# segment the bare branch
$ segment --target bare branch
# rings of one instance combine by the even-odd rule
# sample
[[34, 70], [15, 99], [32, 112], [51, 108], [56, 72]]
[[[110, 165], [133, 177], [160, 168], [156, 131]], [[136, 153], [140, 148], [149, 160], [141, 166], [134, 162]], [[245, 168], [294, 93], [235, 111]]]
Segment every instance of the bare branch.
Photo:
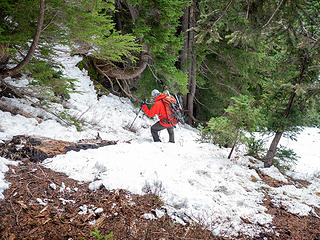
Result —
[[93, 63], [95, 67], [98, 71], [98, 72], [107, 78], [109, 82], [111, 87], [112, 93], [118, 96], [120, 95], [114, 90], [113, 82], [109, 77], [108, 75], [104, 73], [96, 63], [96, 61], [97, 60], [93, 59]]
[[148, 65], [149, 69], [154, 77], [159, 83], [163, 84], [163, 81], [158, 78], [152, 69], [148, 63]]
[[127, 92], [123, 87], [118, 80], [117, 78], [116, 80], [123, 93], [127, 96], [134, 101], [138, 101], [137, 100], [135, 97], [134, 98], [132, 94]]
[[222, 20], [222, 18], [226, 13], [229, 8], [232, 4], [234, 0], [231, 0], [228, 4], [224, 9], [222, 13], [218, 18], [211, 26], [211, 28], [217, 24], [220, 20], [221, 18]]
[[275, 15], [277, 13], [281, 6], [284, 1], [285, 0], [281, 0], [280, 4], [278, 5], [275, 11], [274, 11], [272, 15], [267, 22], [262, 28], [264, 28], [271, 22]]
[[42, 31], [45, 31], [51, 24], [56, 16], [57, 16], [58, 12], [56, 12], [52, 18], [50, 20], [47, 25], [43, 27]]
[[[228, 88], [234, 92], [238, 95], [239, 95], [241, 94], [237, 91], [238, 90], [230, 86], [220, 82], [215, 82], [219, 85], [224, 86]], [[214, 75], [214, 74], [210, 68], [205, 64], [203, 65], [205, 65], [207, 70], [212, 74]]]
[[249, 17], [250, 4], [250, 0], [247, 0], [248, 3], [246, 15], [246, 19], [250, 18]]

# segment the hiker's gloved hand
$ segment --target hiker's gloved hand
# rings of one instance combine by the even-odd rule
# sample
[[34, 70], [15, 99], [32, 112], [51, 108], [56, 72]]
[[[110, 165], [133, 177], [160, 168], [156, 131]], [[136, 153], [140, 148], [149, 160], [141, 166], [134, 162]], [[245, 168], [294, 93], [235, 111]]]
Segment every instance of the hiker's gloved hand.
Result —
[[141, 107], [146, 104], [146, 99], [144, 99], [140, 105], [140, 107]]

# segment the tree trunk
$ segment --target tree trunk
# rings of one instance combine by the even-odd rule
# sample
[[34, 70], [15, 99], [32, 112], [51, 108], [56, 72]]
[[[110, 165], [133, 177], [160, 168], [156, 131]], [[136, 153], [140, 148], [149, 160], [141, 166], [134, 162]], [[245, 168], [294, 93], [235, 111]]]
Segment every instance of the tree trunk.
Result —
[[279, 143], [283, 133], [283, 131], [277, 131], [274, 137], [266, 155], [264, 159], [264, 167], [270, 167], [274, 164], [273, 161], [276, 151], [278, 144]]
[[[180, 68], [184, 73], [188, 72], [187, 61], [187, 60], [189, 53], [189, 47], [188, 49], [189, 43], [188, 45], [189, 39], [189, 35], [188, 31], [189, 25], [189, 21], [190, 9], [189, 7], [185, 9], [184, 14], [182, 20], [182, 31], [184, 35], [184, 44], [183, 48], [180, 53]], [[187, 94], [183, 96], [183, 108], [186, 109], [187, 109], [188, 103], [187, 105], [188, 101]]]
[[196, 89], [196, 54], [194, 51], [195, 36], [193, 28], [195, 26], [195, 22], [194, 3], [190, 3], [192, 4], [185, 10], [182, 21], [182, 30], [184, 33], [185, 38], [184, 41], [184, 47], [180, 54], [181, 70], [188, 73], [188, 87], [189, 93], [183, 98], [183, 102], [184, 108], [187, 112], [186, 123], [191, 124], [193, 119], [195, 119], [193, 115], [194, 107], [193, 109]]
[[7, 64], [9, 60], [10, 55], [9, 50], [9, 45], [8, 43], [6, 44], [0, 44], [0, 74], [3, 72], [6, 67]]
[[189, 91], [188, 96], [188, 106], [187, 111], [188, 109], [188, 115], [190, 119], [188, 123], [191, 124], [191, 119], [193, 120], [195, 119], [194, 114], [194, 102], [196, 90], [196, 58], [195, 54], [192, 54], [191, 59], [190, 69], [189, 76], [189, 83], [188, 87]]
[[184, 14], [182, 19], [182, 23], [181, 30], [183, 32], [184, 36], [184, 44], [183, 48], [180, 53], [180, 59], [179, 57], [180, 63], [180, 68], [183, 72], [187, 72], [188, 68], [187, 67], [187, 59], [189, 52], [188, 43], [189, 35], [188, 31], [189, 25], [189, 17], [190, 9], [189, 7], [185, 9]]
[[104, 75], [109, 77], [112, 78], [124, 80], [127, 79], [132, 79], [137, 77], [141, 75], [141, 74], [145, 69], [147, 65], [149, 57], [149, 55], [143, 50], [144, 51], [142, 54], [141, 59], [138, 66], [134, 69], [129, 69], [131, 70], [126, 69], [122, 69], [116, 66], [111, 64], [99, 63], [94, 59], [95, 63], [95, 67], [96, 67], [98, 71], [103, 72]]
[[[269, 167], [273, 165], [274, 165], [274, 158], [278, 144], [286, 128], [282, 128], [284, 129], [280, 131], [277, 131], [274, 137], [266, 155], [264, 159], [264, 167]], [[288, 120], [290, 116], [290, 112], [293, 106], [296, 96], [296, 88], [294, 88], [293, 91], [290, 96], [283, 118]], [[307, 69], [309, 57], [305, 56], [303, 60], [298, 80], [297, 79], [297, 84], [301, 84], [306, 70]]]
[[134, 7], [132, 7], [130, 2], [132, 1], [130, 0], [126, 0], [126, 3], [128, 7], [133, 23], [135, 23], [137, 19], [139, 14], [138, 13], [137, 9]]
[[12, 76], [16, 74], [24, 67], [29, 63], [34, 53], [39, 40], [41, 34], [41, 30], [43, 25], [45, 8], [45, 0], [40, 0], [40, 7], [38, 19], [36, 32], [34, 36], [32, 44], [27, 54], [23, 60], [16, 66], [14, 68], [7, 70], [9, 71], [4, 72], [4, 74], [0, 75], [0, 80], [2, 83], [2, 81], [4, 78]]
[[228, 159], [230, 159], [233, 152], [238, 141], [239, 131], [239, 129], [238, 129], [234, 138], [233, 145], [230, 152], [228, 156]]

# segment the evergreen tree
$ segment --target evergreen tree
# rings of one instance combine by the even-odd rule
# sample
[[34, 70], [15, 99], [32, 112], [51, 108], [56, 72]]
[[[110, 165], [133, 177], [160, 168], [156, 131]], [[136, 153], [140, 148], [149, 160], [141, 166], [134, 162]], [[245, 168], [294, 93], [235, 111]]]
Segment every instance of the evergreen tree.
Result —
[[183, 14], [183, 10], [189, 5], [188, 1], [182, 0], [153, 1], [137, 0], [131, 0], [122, 5], [120, 0], [117, 8], [122, 9], [129, 9], [130, 14], [130, 18], [124, 16], [128, 16], [124, 14], [125, 10], [117, 14], [117, 22], [122, 31], [134, 34], [143, 46], [145, 46], [144, 50], [149, 54], [148, 68], [142, 75], [140, 82], [140, 87], [146, 86], [146, 89], [141, 89], [149, 94], [153, 87], [166, 87], [171, 91], [186, 94], [187, 90], [187, 79], [185, 74], [177, 68], [176, 64], [179, 57], [179, 52], [183, 46], [183, 36], [179, 33], [180, 19]]
[[[267, 129], [276, 133], [265, 157], [265, 166], [268, 167], [274, 164], [273, 160], [277, 149], [278, 144], [283, 134], [294, 136], [301, 128], [315, 123], [310, 122], [310, 113], [314, 116], [314, 109], [319, 108], [319, 77], [320, 73], [319, 60], [320, 50], [319, 46], [320, 31], [319, 27], [320, 22], [319, 7], [319, 3], [312, 1], [305, 2], [299, 1], [290, 1], [279, 10], [278, 17], [273, 17], [277, 20], [269, 23], [270, 29], [267, 33], [269, 39], [273, 41], [273, 45], [269, 53], [279, 64], [275, 66], [274, 71], [270, 73], [264, 87], [264, 99], [263, 104], [266, 110], [266, 116], [268, 116], [268, 122]], [[271, 110], [270, 101], [272, 101], [274, 107]]]
[[[135, 61], [134, 53], [140, 51], [140, 48], [132, 35], [124, 35], [115, 30], [115, 25], [112, 21], [110, 12], [114, 11], [113, 0], [105, 0], [92, 1], [83, 0], [75, 2], [71, 1], [55, 0], [27, 0], [19, 0], [15, 1], [5, 0], [0, 3], [0, 72], [0, 79], [1, 95], [8, 95], [5, 91], [9, 90], [17, 96], [31, 95], [36, 96], [31, 92], [22, 92], [3, 80], [7, 77], [15, 75], [23, 70], [27, 74], [31, 74], [33, 78], [38, 78], [38, 85], [51, 88], [56, 93], [62, 91], [66, 93], [72, 88], [68, 88], [73, 80], [64, 78], [56, 69], [55, 63], [50, 60], [54, 53], [54, 47], [58, 44], [65, 44], [70, 46], [76, 54], [92, 55], [100, 59], [115, 61], [121, 61], [125, 58]], [[16, 65], [12, 69], [10, 65]], [[30, 46], [30, 39], [32, 42]]]
[[[200, 7], [202, 14], [197, 27], [197, 38], [202, 47], [203, 59], [199, 73], [203, 78], [202, 85], [206, 90], [198, 89], [198, 95], [208, 110], [208, 118], [212, 114], [216, 115], [223, 114], [224, 110], [230, 103], [230, 98], [242, 94], [249, 95], [255, 98], [256, 106], [261, 105], [267, 125], [261, 125], [260, 129], [275, 133], [275, 137], [265, 158], [265, 166], [271, 166], [278, 143], [283, 134], [297, 133], [300, 127], [311, 125], [310, 119], [317, 121], [315, 110], [319, 108], [318, 96], [319, 60], [319, 12], [317, 11], [319, 4], [314, 1], [297, 1], [288, 2], [264, 1], [231, 1], [227, 3], [223, 1], [203, 1]], [[313, 117], [309, 117], [310, 112]]]

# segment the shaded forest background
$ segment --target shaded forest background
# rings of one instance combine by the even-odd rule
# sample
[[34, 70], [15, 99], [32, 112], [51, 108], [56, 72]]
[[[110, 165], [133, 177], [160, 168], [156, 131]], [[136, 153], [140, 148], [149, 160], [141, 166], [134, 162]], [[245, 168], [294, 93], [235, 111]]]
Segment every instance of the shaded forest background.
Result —
[[[136, 104], [149, 97], [152, 89], [167, 90], [181, 98], [187, 123], [200, 129], [202, 141], [206, 141], [226, 147], [231, 147], [230, 157], [235, 146], [239, 143], [246, 143], [251, 151], [251, 155], [263, 159], [266, 167], [277, 165], [282, 156], [288, 156], [294, 160], [294, 154], [288, 149], [281, 149], [279, 142], [283, 135], [294, 138], [304, 127], [319, 127], [320, 105], [319, 73], [320, 69], [320, 2], [309, 0], [241, 0], [237, 1], [207, 0], [188, 1], [184, 0], [89, 0], [73, 1], [51, 0], [3, 0], [0, 4], [0, 110], [40, 119], [10, 105], [5, 99], [14, 97], [22, 98], [51, 113], [65, 124], [77, 124], [72, 116], [53, 110], [50, 103], [55, 102], [64, 103], [73, 89], [76, 80], [64, 78], [57, 63], [53, 60], [57, 44], [68, 45], [73, 53], [83, 56], [83, 60], [78, 67], [88, 70], [99, 94], [112, 94], [129, 97]], [[247, 135], [248, 133], [273, 134], [273, 139], [268, 149], [263, 149], [261, 141]], [[18, 87], [11, 81], [22, 76], [30, 76], [33, 80], [27, 88]]]

